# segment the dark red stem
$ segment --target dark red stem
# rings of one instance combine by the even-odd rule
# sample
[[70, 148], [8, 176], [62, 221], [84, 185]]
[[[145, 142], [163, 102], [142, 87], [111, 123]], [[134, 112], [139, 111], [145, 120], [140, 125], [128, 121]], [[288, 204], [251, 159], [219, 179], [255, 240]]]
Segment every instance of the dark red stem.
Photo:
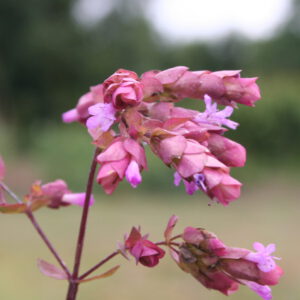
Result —
[[47, 237], [42, 230], [31, 211], [26, 211], [26, 214], [36, 230], [51, 252], [53, 254], [57, 261], [68, 276], [68, 278], [71, 278], [71, 276], [70, 272], [65, 264], [56, 251]]
[[75, 256], [73, 272], [70, 281], [67, 295], [66, 300], [75, 300], [76, 298], [79, 283], [77, 282], [80, 265], [85, 235], [89, 209], [89, 205], [92, 192], [95, 174], [97, 165], [97, 161], [96, 159], [98, 155], [101, 151], [99, 148], [96, 148], [91, 165], [88, 179], [86, 189], [86, 193], [84, 205], [82, 213], [81, 221], [78, 236]]
[[104, 259], [102, 260], [97, 264], [91, 268], [79, 277], [78, 279], [81, 280], [85, 278], [96, 270], [111, 259], [120, 253], [118, 249], [117, 251], [114, 252], [108, 256]]

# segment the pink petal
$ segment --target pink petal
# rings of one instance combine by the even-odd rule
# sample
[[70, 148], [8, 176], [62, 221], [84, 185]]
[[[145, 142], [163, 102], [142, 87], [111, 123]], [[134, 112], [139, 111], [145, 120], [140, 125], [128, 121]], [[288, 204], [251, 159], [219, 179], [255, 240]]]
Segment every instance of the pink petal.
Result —
[[[63, 195], [62, 200], [63, 202], [71, 204], [80, 206], [84, 206], [85, 199], [86, 195], [86, 193], [68, 193]], [[90, 198], [89, 206], [91, 206], [94, 204], [95, 200], [92, 194]]]
[[195, 182], [189, 182], [185, 180], [183, 180], [185, 186], [185, 190], [187, 194], [192, 195], [198, 190], [199, 190], [199, 188], [196, 184]]
[[265, 250], [267, 254], [270, 254], [276, 251], [276, 245], [274, 244], [269, 244], [269, 245], [265, 247]]
[[135, 188], [142, 182], [142, 178], [140, 173], [139, 166], [135, 160], [131, 160], [131, 161], [129, 164], [125, 174], [127, 180], [131, 185], [134, 189]]
[[174, 184], [175, 186], [179, 186], [181, 182], [182, 178], [178, 172], [175, 172], [174, 175]]
[[81, 119], [84, 119], [88, 117], [89, 115], [88, 108], [96, 103], [92, 92], [89, 92], [80, 97], [80, 98], [76, 107], [76, 108]]
[[0, 157], [0, 180], [2, 180], [4, 178], [6, 169], [5, 166], [4, 160], [3, 160], [1, 156]]
[[105, 151], [98, 155], [97, 160], [100, 163], [111, 161], [120, 160], [124, 158], [128, 155], [127, 151], [124, 149], [122, 141], [118, 140], [111, 144]]
[[259, 283], [263, 285], [277, 285], [279, 281], [279, 279], [283, 276], [284, 272], [283, 271], [280, 267], [276, 265], [274, 269], [268, 272], [266, 272], [260, 271], [260, 278]]
[[62, 114], [62, 118], [63, 122], [67, 123], [76, 122], [74, 121], [79, 121], [80, 119], [80, 117], [78, 113], [76, 108], [75, 108], [73, 109], [72, 109]]
[[132, 139], [128, 138], [129, 139], [125, 139], [123, 143], [124, 148], [127, 152], [131, 154], [138, 164], [142, 166], [145, 169], [147, 169], [147, 164], [145, 151], [144, 149], [139, 143]]
[[270, 287], [266, 285], [261, 285], [257, 283], [250, 281], [244, 281], [244, 282], [249, 288], [255, 292], [261, 297], [265, 300], [271, 300], [272, 298], [272, 292]]
[[136, 262], [137, 264], [142, 254], [143, 250], [143, 246], [141, 242], [136, 242], [132, 249], [131, 248], [130, 252], [135, 258], [136, 260]]
[[107, 131], [111, 127], [115, 120], [115, 115], [116, 111], [111, 103], [108, 104], [104, 103], [98, 103], [88, 108], [89, 114], [93, 116], [89, 118], [88, 119], [86, 123], [87, 128], [92, 129], [96, 129], [94, 128], [100, 127], [103, 132]]
[[264, 245], [262, 243], [258, 242], [254, 242], [253, 245], [253, 249], [259, 252], [266, 250], [265, 249]]

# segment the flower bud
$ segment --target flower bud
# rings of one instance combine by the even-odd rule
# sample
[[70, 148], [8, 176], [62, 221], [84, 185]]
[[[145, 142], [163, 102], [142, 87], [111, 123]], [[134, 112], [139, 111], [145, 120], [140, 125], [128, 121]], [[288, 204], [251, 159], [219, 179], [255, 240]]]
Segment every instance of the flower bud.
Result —
[[153, 267], [158, 264], [160, 259], [164, 257], [165, 251], [152, 242], [147, 239], [141, 235], [140, 231], [134, 227], [133, 227], [128, 237], [125, 241], [125, 249], [129, 251], [132, 256], [136, 259], [136, 263], [140, 263], [145, 266], [149, 267]]

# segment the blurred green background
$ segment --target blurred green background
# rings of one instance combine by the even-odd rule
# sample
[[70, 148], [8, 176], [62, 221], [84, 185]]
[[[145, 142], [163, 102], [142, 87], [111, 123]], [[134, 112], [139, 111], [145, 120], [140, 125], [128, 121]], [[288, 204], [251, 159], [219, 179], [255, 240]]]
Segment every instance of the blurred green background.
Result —
[[[188, 225], [204, 227], [218, 234], [226, 243], [249, 248], [255, 239], [264, 243], [274, 242], [279, 246], [277, 255], [283, 257], [282, 264], [286, 273], [280, 285], [274, 289], [274, 299], [298, 300], [300, 292], [298, 270], [300, 266], [297, 254], [300, 246], [297, 230], [300, 226], [299, 210], [300, 122], [300, 0], [294, 0], [289, 15], [271, 36], [257, 40], [248, 38], [239, 33], [231, 33], [218, 39], [187, 41], [183, 43], [171, 42], [154, 28], [146, 16], [148, 0], [114, 0], [112, 7], [100, 20], [85, 26], [73, 16], [77, 0], [0, 0], [0, 152], [8, 164], [7, 181], [19, 194], [25, 194], [34, 179], [41, 179], [45, 182], [60, 178], [66, 179], [73, 191], [83, 191], [93, 149], [90, 138], [83, 127], [77, 124], [67, 125], [61, 123], [60, 114], [73, 107], [80, 95], [86, 92], [89, 86], [99, 83], [120, 67], [131, 69], [140, 74], [149, 69], [163, 69], [178, 65], [187, 65], [193, 70], [243, 69], [243, 77], [259, 76], [262, 98], [254, 108], [242, 107], [234, 113], [233, 120], [241, 123], [238, 130], [227, 134], [248, 148], [248, 161], [245, 168], [233, 171], [234, 176], [245, 184], [241, 199], [226, 208], [215, 205], [208, 207], [208, 200], [204, 195], [186, 196], [183, 190], [173, 187], [172, 172], [148, 152], [150, 170], [143, 174], [143, 182], [137, 190], [133, 190], [125, 183], [110, 197], [104, 195], [100, 188], [96, 186], [97, 204], [92, 208], [85, 266], [89, 266], [99, 258], [115, 248], [115, 240], [121, 240], [124, 233], [129, 231], [131, 226], [139, 224], [156, 239], [160, 241], [165, 222], [173, 212], [181, 217], [180, 229]], [[1, 215], [0, 222], [3, 234], [0, 250], [0, 299], [64, 299], [65, 283], [52, 281], [40, 275], [34, 264], [37, 256], [53, 261], [24, 217]], [[86, 284], [82, 288], [79, 299], [157, 299], [224, 299], [216, 292], [208, 292], [192, 278], [182, 272], [169, 260], [152, 270], [135, 267], [134, 263], [125, 263], [114, 278]], [[57, 211], [43, 210], [37, 213], [38, 218], [61, 250], [68, 263], [72, 262], [80, 210], [75, 207]], [[244, 288], [231, 299], [256, 299], [259, 297]], [[198, 108], [199, 102], [187, 101], [189, 107]]]

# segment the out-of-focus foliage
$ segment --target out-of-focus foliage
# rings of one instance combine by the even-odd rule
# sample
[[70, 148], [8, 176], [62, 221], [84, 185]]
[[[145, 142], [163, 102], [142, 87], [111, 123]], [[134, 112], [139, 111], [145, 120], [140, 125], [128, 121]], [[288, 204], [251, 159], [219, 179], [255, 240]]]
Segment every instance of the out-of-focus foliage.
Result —
[[[34, 152], [41, 148], [49, 149], [49, 143], [54, 141], [53, 136], [60, 137], [55, 131], [60, 120], [60, 114], [74, 105], [80, 95], [86, 92], [89, 86], [101, 82], [118, 68], [127, 68], [141, 73], [149, 69], [163, 69], [177, 65], [186, 65], [193, 69], [244, 69], [243, 76], [259, 76], [263, 100], [258, 102], [255, 109], [242, 108], [234, 114], [233, 119], [241, 123], [240, 128], [232, 134], [249, 149], [249, 153], [258, 160], [275, 159], [277, 164], [289, 161], [295, 164], [300, 146], [300, 139], [295, 137], [300, 131], [300, 107], [299, 102], [300, 82], [300, 0], [295, 0], [293, 11], [289, 19], [271, 39], [260, 41], [250, 41], [239, 35], [233, 34], [224, 39], [208, 43], [198, 42], [177, 45], [166, 42], [158, 33], [153, 30], [143, 11], [147, 6], [147, 1], [115, 0], [111, 12], [92, 26], [85, 26], [77, 22], [72, 13], [75, 0], [30, 0], [26, 1], [10, 0], [1, 0], [0, 5], [0, 114], [4, 122], [15, 128], [17, 142], [20, 149], [31, 146]], [[49, 136], [42, 136], [36, 131], [47, 125]], [[193, 102], [193, 107], [199, 106], [199, 102]], [[61, 137], [62, 145], [66, 139]], [[52, 148], [50, 156], [55, 153]], [[73, 147], [69, 144], [64, 147]]]

